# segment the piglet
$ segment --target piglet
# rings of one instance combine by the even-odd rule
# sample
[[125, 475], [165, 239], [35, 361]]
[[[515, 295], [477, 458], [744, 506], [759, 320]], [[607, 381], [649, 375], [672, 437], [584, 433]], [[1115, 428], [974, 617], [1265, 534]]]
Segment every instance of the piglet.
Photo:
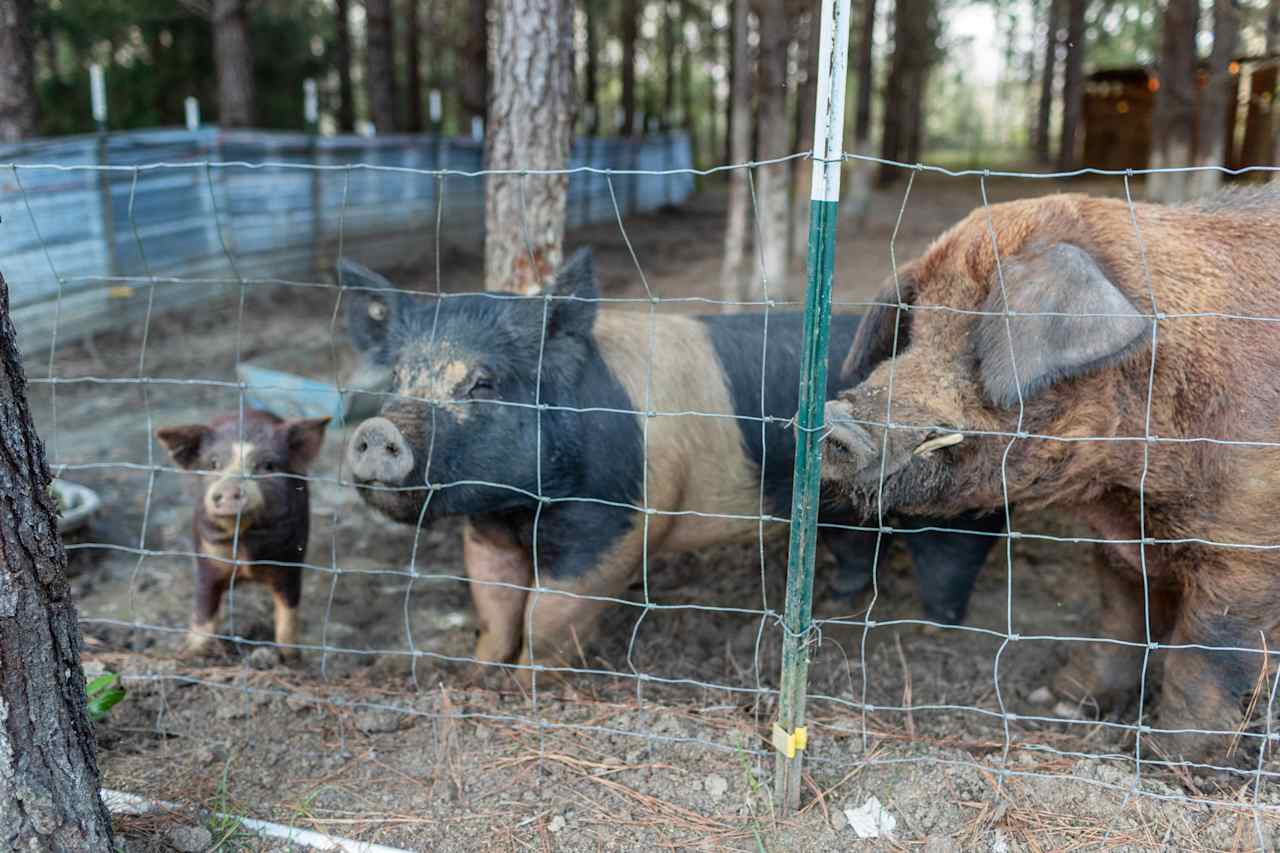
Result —
[[196, 585], [192, 626], [182, 650], [187, 657], [207, 653], [216, 641], [222, 598], [231, 584], [260, 583], [270, 586], [276, 607], [274, 639], [282, 656], [294, 656], [299, 634], [298, 613], [302, 576], [301, 562], [305, 556], [309, 532], [309, 493], [305, 473], [320, 451], [329, 418], [283, 420], [267, 412], [249, 409], [215, 418], [208, 423], [158, 428], [155, 436], [180, 469], [199, 472], [193, 518]]

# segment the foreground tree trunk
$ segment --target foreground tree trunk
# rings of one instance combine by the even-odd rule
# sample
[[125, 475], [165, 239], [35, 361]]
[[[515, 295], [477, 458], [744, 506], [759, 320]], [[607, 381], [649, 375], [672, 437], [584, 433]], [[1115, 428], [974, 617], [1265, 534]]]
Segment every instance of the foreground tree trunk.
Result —
[[[1196, 38], [1198, 23], [1198, 5], [1196, 0], [1167, 0], [1163, 18], [1162, 48], [1159, 64], [1159, 87], [1156, 94], [1152, 124], [1152, 148], [1150, 167], [1157, 168], [1187, 166], [1191, 161], [1195, 122], [1196, 78]], [[1147, 194], [1152, 201], [1175, 202], [1188, 199], [1190, 191], [1188, 173], [1154, 173], [1147, 176]]]
[[[751, 158], [751, 81], [748, 57], [748, 15], [747, 0], [737, 0], [733, 3], [730, 39], [732, 49], [731, 66], [733, 70], [729, 98], [730, 113], [728, 125], [729, 149], [727, 156], [728, 163], [735, 165], [748, 162]], [[747, 225], [751, 206], [746, 169], [733, 169], [729, 174], [726, 232], [721, 274], [722, 311], [733, 312], [739, 308], [732, 303], [746, 298], [746, 289], [743, 285], [743, 266], [745, 254]]]
[[[784, 0], [756, 0], [760, 37], [757, 84], [757, 133], [758, 159], [767, 160], [788, 154], [791, 137], [787, 106], [788, 51], [791, 41], [791, 32]], [[759, 251], [762, 256], [768, 293], [771, 298], [782, 298], [786, 293], [788, 222], [788, 169], [786, 163], [759, 167], [756, 174], [760, 245]], [[762, 287], [754, 290], [756, 296], [765, 295]]]
[[1076, 169], [1078, 162], [1077, 146], [1078, 130], [1083, 105], [1084, 83], [1084, 59], [1086, 52], [1086, 35], [1085, 18], [1088, 0], [1063, 0], [1068, 3], [1067, 40], [1067, 53], [1065, 61], [1063, 92], [1063, 117], [1058, 158], [1058, 170], [1065, 171]]
[[53, 851], [108, 851], [113, 848], [110, 818], [98, 795], [100, 779], [96, 763], [94, 736], [86, 714], [85, 681], [81, 667], [78, 617], [66, 578], [66, 556], [57, 529], [56, 504], [47, 487], [51, 479], [42, 446], [31, 421], [15, 331], [10, 319], [7, 287], [0, 276], [0, 656], [0, 848], [7, 850]]
[[622, 80], [621, 106], [623, 114], [620, 132], [625, 136], [631, 136], [636, 130], [635, 124], [636, 112], [636, 45], [638, 37], [638, 23], [639, 7], [638, 0], [621, 0], [622, 15], [620, 26], [623, 53], [621, 74]]
[[[1233, 0], [1214, 0], [1214, 37], [1208, 70], [1208, 78], [1199, 109], [1198, 143], [1194, 160], [1195, 166], [1221, 166], [1226, 164], [1227, 141], [1224, 129], [1228, 111], [1238, 94], [1238, 78], [1231, 74], [1229, 67], [1236, 49], [1239, 26], [1239, 12]], [[1211, 194], [1221, 186], [1223, 175], [1217, 168], [1190, 174], [1190, 193], [1193, 197]]]
[[35, 136], [37, 130], [38, 104], [35, 91], [34, 44], [34, 31], [32, 17], [32, 0], [0, 0], [0, 142], [14, 142]]
[[[498, 6], [496, 54], [504, 60], [495, 64], [494, 91], [486, 141], [488, 169], [564, 169], [568, 166], [575, 116], [573, 42], [573, 5], [571, 0], [500, 0]], [[486, 199], [485, 280], [486, 289], [536, 293], [561, 264], [568, 176], [562, 175], [491, 175], [487, 178]]]
[[397, 130], [393, 25], [391, 0], [366, 0], [366, 50], [365, 71], [370, 119], [374, 125], [377, 133], [393, 133]]
[[1037, 160], [1045, 165], [1051, 161], [1051, 147], [1050, 128], [1059, 39], [1059, 16], [1061, 0], [1048, 0], [1047, 25], [1044, 59], [1041, 77], [1035, 140]]
[[338, 129], [345, 133], [354, 130], [355, 116], [354, 94], [351, 71], [352, 57], [352, 46], [350, 33], [349, 0], [335, 0], [335, 57], [339, 79], [339, 104], [337, 114]]
[[463, 57], [458, 77], [460, 81], [460, 94], [466, 126], [463, 131], [469, 133], [475, 120], [486, 121], [489, 92], [489, 22], [488, 18], [489, 0], [467, 0], [470, 13], [462, 48]]
[[255, 117], [255, 94], [253, 72], [253, 60], [248, 31], [248, 14], [244, 0], [212, 0], [212, 25], [218, 89], [219, 125], [224, 128], [253, 126]]
[[[863, 0], [863, 16], [859, 43], [857, 48], [856, 71], [857, 86], [856, 94], [854, 134], [854, 150], [856, 154], [870, 157], [873, 153], [871, 138], [871, 108], [874, 89], [874, 31], [876, 20], [876, 0]], [[864, 223], [869, 208], [872, 185], [873, 167], [869, 161], [854, 161], [851, 171], [851, 179], [841, 206], [841, 214], [849, 220], [853, 229], [860, 230]]]
[[406, 101], [406, 113], [404, 129], [410, 132], [418, 133], [423, 130], [423, 94], [421, 74], [419, 10], [419, 0], [407, 0], [405, 17]]

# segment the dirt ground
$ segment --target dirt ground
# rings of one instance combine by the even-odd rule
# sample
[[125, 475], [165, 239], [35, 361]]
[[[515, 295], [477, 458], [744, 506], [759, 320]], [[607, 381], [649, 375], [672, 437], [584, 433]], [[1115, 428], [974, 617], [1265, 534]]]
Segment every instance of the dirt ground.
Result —
[[[70, 539], [73, 582], [84, 622], [87, 668], [124, 673], [129, 695], [100, 725], [100, 761], [107, 787], [205, 810], [252, 817], [411, 850], [835, 849], [1010, 850], [1245, 850], [1271, 840], [1278, 813], [1249, 807], [1280, 803], [1274, 782], [1255, 790], [1248, 775], [1216, 781], [1147, 767], [1136, 777], [1133, 756], [1111, 727], [1027, 720], [1051, 713], [1032, 700], [1067, 652], [1067, 641], [1022, 638], [1087, 635], [1092, 600], [1075, 578], [1087, 557], [1084, 546], [1024, 539], [992, 551], [964, 630], [928, 631], [916, 626], [886, 626], [864, 629], [826, 622], [813, 658], [803, 813], [782, 820], [769, 802], [773, 762], [767, 739], [776, 710], [781, 630], [763, 611], [782, 611], [786, 542], [720, 549], [651, 561], [648, 609], [641, 588], [608, 612], [600, 639], [582, 651], [583, 674], [528, 694], [496, 675], [484, 690], [466, 685], [458, 658], [469, 655], [474, 629], [455, 521], [416, 532], [376, 517], [335, 480], [345, 435], [335, 429], [313, 474], [311, 539], [302, 606], [304, 655], [297, 665], [257, 671], [244, 653], [271, 637], [270, 600], [260, 587], [235, 590], [225, 630], [245, 640], [223, 661], [197, 666], [173, 658], [192, 606], [186, 478], [148, 467], [164, 460], [148, 428], [200, 419], [237, 406], [237, 389], [187, 383], [183, 380], [235, 381], [236, 356], [331, 380], [350, 356], [330, 335], [334, 296], [327, 290], [256, 286], [246, 297], [242, 322], [235, 302], [152, 320], [142, 367], [140, 326], [60, 349], [53, 364], [59, 383], [32, 385], [33, 406], [55, 467], [101, 493], [105, 506], [88, 530]], [[652, 292], [664, 297], [717, 296], [725, 196], [713, 186], [683, 209], [627, 221], [627, 233]], [[865, 230], [839, 243], [836, 299], [852, 303], [872, 297], [890, 270], [890, 238], [904, 202], [901, 184], [876, 195]], [[924, 176], [915, 181], [895, 248], [905, 260], [981, 200], [978, 180]], [[218, 850], [293, 849], [259, 840], [230, 819], [153, 814], [118, 820], [130, 850], [173, 850], [171, 828], [199, 821]], [[593, 245], [606, 295], [644, 295], [644, 286], [617, 225], [599, 225], [570, 234], [570, 245]], [[897, 548], [882, 566], [875, 621], [920, 617], [904, 552]], [[897, 821], [891, 838], [860, 842], [844, 815], [875, 797]], [[480, 256], [454, 249], [440, 259], [447, 290], [474, 288], [480, 279]], [[991, 201], [1062, 190], [1058, 183], [991, 179]], [[1017, 530], [1066, 536], [1082, 532], [1062, 517], [1018, 515]], [[818, 566], [818, 614], [861, 618], [835, 604], [826, 587], [833, 566], [823, 553]], [[434, 288], [434, 262], [420, 259], [395, 272], [401, 286]], [[1075, 190], [1122, 195], [1117, 179], [1072, 185]], [[34, 352], [27, 363], [31, 378], [44, 377], [49, 355]], [[801, 294], [802, 264], [795, 264], [788, 298]], [[140, 373], [163, 383], [85, 381], [135, 378]]]

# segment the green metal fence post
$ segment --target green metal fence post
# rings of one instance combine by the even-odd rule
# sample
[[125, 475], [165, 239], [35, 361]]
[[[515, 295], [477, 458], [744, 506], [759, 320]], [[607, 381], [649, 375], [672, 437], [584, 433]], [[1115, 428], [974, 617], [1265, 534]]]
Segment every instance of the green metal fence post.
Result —
[[839, 194], [850, 10], [849, 0], [822, 0], [820, 42], [807, 265], [803, 358], [801, 369], [785, 612], [779, 716], [772, 738], [778, 751], [774, 793], [784, 813], [799, 807], [803, 749], [806, 745], [805, 710], [820, 479], [820, 459], [827, 370], [829, 321]]

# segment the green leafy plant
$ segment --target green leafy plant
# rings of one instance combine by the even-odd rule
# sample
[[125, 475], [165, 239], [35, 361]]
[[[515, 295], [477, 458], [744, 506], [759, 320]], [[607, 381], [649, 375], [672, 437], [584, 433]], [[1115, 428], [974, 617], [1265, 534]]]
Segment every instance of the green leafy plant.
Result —
[[91, 680], [86, 687], [88, 712], [91, 719], [96, 722], [102, 720], [108, 712], [112, 708], [125, 697], [126, 691], [120, 683], [119, 674], [107, 672]]

